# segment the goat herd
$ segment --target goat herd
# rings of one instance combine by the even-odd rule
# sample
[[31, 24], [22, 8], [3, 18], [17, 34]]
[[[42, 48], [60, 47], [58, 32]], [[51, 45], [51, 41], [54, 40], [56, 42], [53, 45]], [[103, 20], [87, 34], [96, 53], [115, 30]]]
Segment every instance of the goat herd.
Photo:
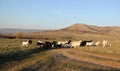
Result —
[[[94, 42], [92, 40], [86, 41], [88, 40], [84, 40], [76, 41], [69, 40], [67, 41], [53, 41], [51, 42], [47, 41], [43, 42], [45, 41], [39, 41], [35, 44], [38, 46], [42, 48], [48, 49], [49, 48], [74, 48], [88, 46], [86, 47], [95, 46], [100, 46], [100, 44], [101, 46], [100, 41]], [[27, 46], [32, 44], [32, 40], [28, 39], [27, 41], [23, 42], [22, 41], [22, 46]], [[111, 47], [111, 45], [107, 40], [103, 40], [102, 42], [102, 46], [105, 47], [107, 46]]]

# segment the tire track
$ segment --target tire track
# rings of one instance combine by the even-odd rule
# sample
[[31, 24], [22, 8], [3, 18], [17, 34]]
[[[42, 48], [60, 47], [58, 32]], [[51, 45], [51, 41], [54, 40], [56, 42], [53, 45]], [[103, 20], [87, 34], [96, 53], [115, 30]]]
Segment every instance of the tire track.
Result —
[[[82, 52], [80, 55], [76, 54], [70, 54], [69, 51], [73, 51], [72, 52], [74, 51], [71, 49], [61, 49], [56, 51], [64, 55], [65, 56], [66, 56], [72, 59], [82, 61], [91, 63], [104, 66], [109, 67], [120, 69], [120, 62], [113, 61], [109, 60], [100, 60], [93, 57], [93, 58], [91, 57], [93, 56], [89, 54], [89, 56], [92, 56], [90, 57], [89, 58], [86, 54], [82, 55]], [[96, 55], [95, 57], [97, 57]], [[75, 50], [75, 52], [76, 52], [76, 51]], [[85, 53], [85, 52], [84, 51], [84, 53]]]

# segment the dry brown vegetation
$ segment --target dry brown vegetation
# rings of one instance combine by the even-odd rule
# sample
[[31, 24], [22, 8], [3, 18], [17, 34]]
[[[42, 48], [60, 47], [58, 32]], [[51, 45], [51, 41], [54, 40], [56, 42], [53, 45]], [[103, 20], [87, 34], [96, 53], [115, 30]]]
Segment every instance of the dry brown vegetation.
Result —
[[[0, 71], [120, 71], [120, 43], [119, 45], [120, 41], [119, 35], [120, 29], [115, 27], [113, 28], [107, 27], [103, 27], [89, 26], [83, 25], [80, 27], [81, 25], [77, 24], [72, 26], [74, 26], [74, 27], [70, 27], [66, 29], [49, 31], [42, 32], [38, 32], [26, 34], [23, 34], [23, 37], [36, 38], [31, 40], [33, 41], [32, 45], [31, 45], [27, 47], [21, 47], [22, 40], [23, 41], [25, 41], [25, 39], [0, 39]], [[104, 39], [108, 40], [112, 45], [112, 47], [104, 47], [104, 49], [101, 45], [97, 47], [83, 47], [64, 49], [66, 48], [58, 49], [51, 49], [45, 50], [36, 46], [36, 42], [39, 40], [45, 41], [62, 40], [69, 40], [67, 39], [76, 40], [86, 40], [101, 41]], [[91, 30], [89, 31], [83, 30], [85, 29]], [[77, 28], [81, 28], [82, 29], [77, 29]], [[79, 26], [79, 27], [75, 27], [77, 26]], [[102, 35], [101, 33], [102, 31]]]
[[[91, 71], [119, 71], [120, 69], [120, 47], [120, 38], [113, 37], [109, 36], [90, 36], [92, 35], [88, 36], [89, 35], [83, 36], [83, 35], [78, 38], [80, 39], [86, 39], [90, 40], [91, 39], [94, 41], [96, 41], [104, 39], [108, 40], [112, 45], [112, 47], [105, 47], [103, 48], [102, 46], [96, 47], [82, 47], [66, 49], [56, 49], [44, 50], [36, 46], [36, 42], [40, 39], [31, 39], [33, 40], [33, 44], [27, 47], [21, 47], [21, 42], [26, 40], [24, 39], [1, 39], [0, 42], [0, 58], [1, 56], [0, 63], [0, 71], [49, 71], [47, 70], [54, 71]], [[46, 40], [49, 41], [53, 41], [51, 40]]]

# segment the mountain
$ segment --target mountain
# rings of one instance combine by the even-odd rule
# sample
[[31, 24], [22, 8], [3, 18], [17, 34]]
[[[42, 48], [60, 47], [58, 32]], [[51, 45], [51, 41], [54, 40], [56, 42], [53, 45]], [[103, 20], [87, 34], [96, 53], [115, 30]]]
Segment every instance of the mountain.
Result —
[[[85, 32], [98, 33], [100, 31], [101, 27], [93, 26], [84, 24], [80, 24], [78, 23], [76, 24], [75, 24], [66, 28], [62, 29], [64, 30], [73, 31], [77, 31], [85, 33]], [[98, 28], [100, 29], [97, 29]]]
[[77, 23], [78, 24], [75, 24], [66, 28], [65, 28], [61, 30], [73, 31], [77, 31], [83, 33], [81, 34], [89, 33], [93, 34], [97, 34], [104, 35], [102, 34], [109, 35], [113, 35], [120, 36], [120, 26], [105, 26], [103, 27], [99, 26], [89, 25]]
[[0, 33], [12, 33], [19, 32], [28, 33], [29, 37], [30, 35], [37, 38], [44, 38], [49, 39], [47, 38], [52, 39], [69, 39], [73, 38], [71, 39], [76, 39], [80, 37], [81, 36], [93, 36], [100, 35], [101, 37], [101, 35], [105, 36], [103, 35], [108, 36], [116, 36], [114, 37], [118, 36], [119, 38], [120, 34], [120, 26], [103, 26], [105, 27], [101, 26], [88, 25], [84, 24], [79, 23], [72, 25], [68, 27], [57, 30], [39, 30], [25, 29], [0, 29]]
[[79, 23], [72, 25], [68, 27], [62, 29], [49, 31], [41, 32], [35, 32], [31, 34], [40, 35], [42, 37], [46, 37], [50, 38], [51, 36], [52, 39], [57, 38], [72, 38], [70, 37], [74, 38], [75, 37], [76, 38], [81, 36], [79, 35], [84, 35], [88, 36], [89, 35], [94, 35], [92, 36], [97, 35], [101, 35], [116, 36], [120, 36], [120, 26], [99, 26], [89, 25]]

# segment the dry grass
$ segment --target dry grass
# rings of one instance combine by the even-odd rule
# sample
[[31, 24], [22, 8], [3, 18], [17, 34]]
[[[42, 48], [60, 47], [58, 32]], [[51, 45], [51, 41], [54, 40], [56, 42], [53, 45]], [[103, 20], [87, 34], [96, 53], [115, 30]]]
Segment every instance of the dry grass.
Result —
[[76, 49], [80, 51], [77, 51], [73, 49], [71, 50], [72, 49], [68, 50], [60, 51], [66, 56], [67, 56], [72, 59], [77, 60], [88, 62], [95, 64], [106, 66], [111, 67], [120, 68], [120, 60], [117, 58], [120, 58], [120, 57], [114, 58], [112, 58], [116, 56], [111, 57], [113, 56], [109, 57], [108, 55], [98, 54], [87, 52], [81, 51], [80, 49]]
[[[67, 40], [71, 37], [73, 36], [77, 36], [73, 38], [70, 39], [75, 40], [80, 40], [80, 39], [84, 40], [88, 39], [87, 40], [99, 41], [98, 40], [102, 41], [104, 39], [108, 40], [112, 45], [112, 47], [107, 47], [103, 48], [102, 46], [96, 47], [84, 47], [65, 49], [59, 49], [47, 50], [43, 50], [40, 48], [36, 46], [36, 41], [37, 43], [38, 39], [33, 39], [33, 44], [27, 47], [21, 47], [21, 42], [26, 40], [24, 39], [0, 39], [0, 60], [1, 62], [0, 67], [0, 71], [49, 71], [47, 70], [52, 71], [115, 71], [120, 70], [120, 47], [120, 38], [119, 38], [112, 36], [113, 37], [109, 36], [91, 35], [84, 35], [78, 36], [77, 34], [75, 35], [70, 34], [69, 38], [68, 38], [67, 39], [65, 34], [64, 36], [65, 38], [63, 39], [61, 37], [61, 40]], [[48, 37], [51, 38], [53, 38], [53, 36]], [[59, 36], [62, 35], [61, 33]], [[4, 62], [1, 61], [4, 60]], [[54, 39], [56, 39], [55, 37]], [[58, 40], [60, 40], [59, 38]], [[49, 41], [51, 41], [50, 39]], [[68, 37], [68, 34], [67, 36]]]

